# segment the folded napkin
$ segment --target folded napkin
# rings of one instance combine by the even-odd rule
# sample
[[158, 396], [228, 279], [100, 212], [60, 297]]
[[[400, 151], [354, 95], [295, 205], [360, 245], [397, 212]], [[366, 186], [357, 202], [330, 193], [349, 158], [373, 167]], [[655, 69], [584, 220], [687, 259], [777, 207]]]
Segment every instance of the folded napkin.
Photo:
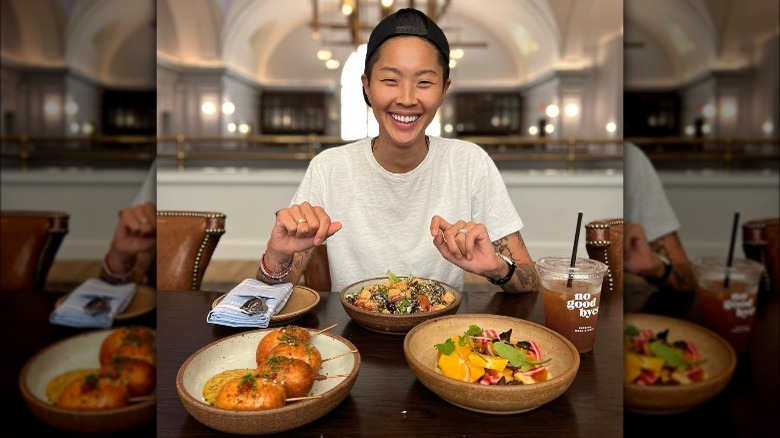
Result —
[[269, 285], [255, 279], [247, 278], [231, 290], [208, 314], [207, 319], [208, 323], [237, 327], [252, 327], [267, 328], [271, 317], [276, 314], [284, 307], [292, 292], [293, 288], [292, 282], [274, 285]]
[[97, 278], [90, 278], [73, 290], [59, 306], [50, 314], [49, 321], [53, 324], [77, 327], [105, 328], [112, 327], [115, 316], [125, 310], [131, 301], [136, 291], [136, 283], [114, 285], [110, 284]]

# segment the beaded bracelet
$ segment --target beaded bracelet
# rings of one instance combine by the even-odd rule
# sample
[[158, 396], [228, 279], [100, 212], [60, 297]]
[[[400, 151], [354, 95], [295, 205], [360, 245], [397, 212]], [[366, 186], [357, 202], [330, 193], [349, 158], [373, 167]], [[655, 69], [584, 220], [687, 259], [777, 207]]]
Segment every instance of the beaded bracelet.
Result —
[[105, 254], [103, 261], [102, 268], [106, 278], [107, 279], [114, 283], [123, 283], [127, 282], [132, 275], [132, 271], [127, 272], [123, 274], [118, 274], [112, 271], [108, 263], [108, 254]]
[[259, 267], [263, 275], [273, 280], [279, 281], [290, 273], [292, 268], [292, 263], [280, 273], [276, 274], [271, 273], [270, 269], [266, 266], [265, 261], [265, 252], [261, 257]]

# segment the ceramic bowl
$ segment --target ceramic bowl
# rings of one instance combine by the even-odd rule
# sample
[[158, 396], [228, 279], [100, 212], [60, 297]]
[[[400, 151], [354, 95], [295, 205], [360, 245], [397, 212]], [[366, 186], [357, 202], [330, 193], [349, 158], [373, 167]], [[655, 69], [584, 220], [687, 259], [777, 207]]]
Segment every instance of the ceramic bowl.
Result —
[[56, 376], [70, 370], [89, 368], [96, 369], [100, 368], [99, 355], [101, 344], [113, 330], [96, 330], [71, 337], [46, 347], [30, 359], [23, 368], [19, 377], [19, 384], [22, 395], [29, 409], [43, 421], [56, 428], [77, 433], [107, 433], [137, 428], [154, 420], [156, 413], [156, 403], [153, 399], [131, 404], [121, 408], [97, 411], [78, 411], [56, 407], [46, 397], [47, 384]]
[[212, 406], [205, 402], [202, 393], [205, 382], [222, 371], [245, 368], [257, 368], [256, 351], [259, 341], [274, 329], [262, 329], [237, 334], [215, 341], [198, 350], [182, 364], [177, 374], [176, 383], [177, 392], [186, 410], [198, 421], [211, 428], [227, 433], [260, 435], [287, 431], [311, 422], [325, 415], [342, 402], [348, 395], [357, 378], [360, 366], [360, 356], [353, 344], [342, 337], [324, 332], [312, 337], [311, 344], [318, 349], [323, 359], [320, 375], [346, 375], [346, 377], [329, 378], [315, 382], [309, 395], [318, 395], [322, 398], [290, 402], [281, 408], [259, 411], [233, 411]]
[[[385, 276], [353, 283], [340, 292], [340, 300], [347, 314], [359, 325], [369, 330], [381, 333], [404, 335], [411, 329], [422, 322], [438, 317], [456, 313], [462, 301], [462, 292], [445, 283], [441, 283], [446, 289], [455, 295], [455, 301], [444, 309], [428, 312], [423, 312], [411, 314], [387, 314], [366, 310], [349, 303], [345, 297], [359, 292], [362, 288], [384, 283], [388, 280]], [[430, 281], [429, 279], [421, 278], [425, 281]]]
[[[484, 314], [460, 314], [441, 317], [423, 322], [410, 330], [404, 340], [403, 349], [408, 364], [421, 383], [449, 403], [471, 411], [490, 414], [512, 414], [530, 411], [554, 400], [568, 389], [576, 377], [580, 362], [580, 355], [572, 343], [557, 333], [541, 325], [528, 321], [507, 316]], [[446, 376], [436, 370], [437, 350], [436, 345], [454, 336], [462, 335], [473, 324], [485, 329], [493, 329], [500, 333], [512, 329], [512, 342], [523, 340], [533, 340], [540, 346], [545, 359], [550, 358], [549, 369], [553, 377], [545, 382], [527, 385], [486, 385], [459, 381]]]
[[624, 383], [624, 409], [634, 412], [650, 414], [669, 414], [683, 412], [709, 400], [723, 390], [727, 385], [735, 371], [737, 359], [735, 351], [727, 341], [715, 333], [701, 326], [691, 322], [664, 316], [634, 313], [624, 314], [624, 325], [632, 324], [639, 329], [650, 329], [656, 332], [669, 329], [669, 341], [680, 340], [692, 341], [696, 345], [701, 358], [705, 360], [702, 365], [708, 376], [704, 381], [685, 385], [652, 386]]

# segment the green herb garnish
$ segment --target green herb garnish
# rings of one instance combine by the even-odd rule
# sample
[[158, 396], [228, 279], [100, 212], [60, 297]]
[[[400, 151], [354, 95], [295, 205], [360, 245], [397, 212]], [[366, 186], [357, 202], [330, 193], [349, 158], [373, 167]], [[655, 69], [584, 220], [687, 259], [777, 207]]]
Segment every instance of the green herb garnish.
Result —
[[438, 350], [440, 352], [445, 355], [450, 355], [453, 351], [454, 353], [455, 348], [454, 341], [453, 343], [452, 339], [448, 339], [443, 343], [434, 345]]
[[526, 372], [537, 366], [549, 361], [550, 359], [543, 361], [531, 361], [527, 360], [524, 353], [518, 350], [513, 346], [503, 342], [494, 342], [493, 346], [499, 356], [506, 359], [514, 366], [521, 369], [521, 371]]

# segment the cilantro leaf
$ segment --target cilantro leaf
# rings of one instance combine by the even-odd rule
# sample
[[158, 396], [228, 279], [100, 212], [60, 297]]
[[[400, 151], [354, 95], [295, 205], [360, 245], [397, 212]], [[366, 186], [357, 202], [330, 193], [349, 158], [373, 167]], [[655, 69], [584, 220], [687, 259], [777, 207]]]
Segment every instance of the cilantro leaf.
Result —
[[434, 345], [438, 350], [440, 352], [445, 355], [449, 355], [451, 354], [455, 351], [455, 347], [454, 343], [451, 339], [447, 339], [444, 343]]
[[635, 326], [630, 324], [625, 327], [624, 332], [624, 336], [637, 336], [639, 333], [639, 329]]
[[477, 336], [482, 335], [483, 331], [479, 326], [475, 325], [470, 325], [466, 332], [463, 334], [466, 336]]

